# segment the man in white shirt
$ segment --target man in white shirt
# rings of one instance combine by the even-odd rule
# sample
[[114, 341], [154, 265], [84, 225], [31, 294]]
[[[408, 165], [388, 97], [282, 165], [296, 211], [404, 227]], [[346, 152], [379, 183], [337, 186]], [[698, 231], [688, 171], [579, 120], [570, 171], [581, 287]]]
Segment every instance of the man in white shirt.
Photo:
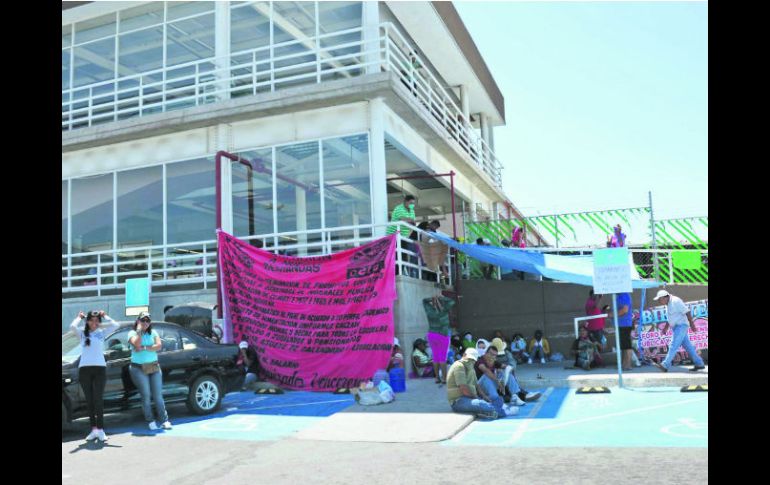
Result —
[[667, 306], [668, 325], [673, 329], [673, 337], [666, 357], [662, 363], [653, 362], [661, 371], [666, 372], [669, 370], [673, 359], [680, 347], [683, 346], [695, 364], [691, 371], [696, 371], [706, 369], [702, 359], [697, 353], [695, 348], [691, 342], [688, 335], [688, 330], [692, 329], [695, 333], [697, 330], [691, 315], [690, 311], [684, 303], [681, 298], [671, 295], [665, 290], [660, 290], [654, 299]]

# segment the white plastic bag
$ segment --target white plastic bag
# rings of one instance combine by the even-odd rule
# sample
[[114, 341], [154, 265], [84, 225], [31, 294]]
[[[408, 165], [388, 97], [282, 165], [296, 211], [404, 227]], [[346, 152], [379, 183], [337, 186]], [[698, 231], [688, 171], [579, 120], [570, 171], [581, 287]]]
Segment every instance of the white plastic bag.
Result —
[[367, 389], [365, 390], [360, 390], [357, 394], [357, 400], [359, 404], [367, 406], [371, 405], [375, 405], [383, 403], [382, 398], [378, 389]]
[[378, 388], [380, 392], [380, 396], [383, 403], [387, 403], [392, 401], [395, 399], [395, 395], [391, 387], [387, 382], [383, 380], [378, 384]]

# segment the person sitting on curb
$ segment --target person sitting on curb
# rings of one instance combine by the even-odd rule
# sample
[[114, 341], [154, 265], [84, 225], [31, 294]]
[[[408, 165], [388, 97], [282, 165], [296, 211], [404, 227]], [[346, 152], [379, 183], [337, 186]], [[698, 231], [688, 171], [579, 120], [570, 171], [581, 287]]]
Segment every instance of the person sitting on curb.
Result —
[[527, 347], [527, 344], [522, 334], [520, 333], [515, 333], [511, 341], [510, 350], [509, 351], [518, 364], [522, 364], [528, 360], [530, 356], [526, 351]]
[[472, 414], [479, 418], [494, 419], [505, 416], [498, 413], [497, 409], [501, 409], [503, 405], [502, 400], [499, 396], [493, 401], [478, 384], [474, 367], [475, 362], [479, 359], [478, 353], [475, 348], [468, 348], [461, 359], [450, 366], [447, 377], [447, 397], [453, 411], [459, 413]]
[[601, 365], [597, 359], [599, 356], [598, 343], [591, 339], [587, 326], [581, 326], [579, 333], [579, 337], [573, 342], [572, 351], [575, 356], [575, 366], [589, 371], [591, 367], [597, 367]]
[[704, 362], [689, 339], [688, 332], [691, 328], [694, 334], [697, 330], [690, 311], [682, 300], [682, 299], [671, 294], [665, 290], [660, 290], [654, 299], [667, 306], [667, 311], [668, 321], [663, 332], [664, 336], [668, 331], [670, 325], [673, 329], [673, 336], [666, 357], [662, 363], [652, 362], [662, 371], [667, 373], [671, 366], [673, 359], [680, 347], [684, 348], [694, 363], [694, 367], [689, 371], [696, 371], [705, 369]]
[[487, 348], [487, 352], [479, 360], [474, 367], [476, 371], [479, 383], [488, 395], [493, 398], [497, 395], [501, 397], [506, 396], [506, 390], [510, 397], [509, 401], [514, 405], [521, 406], [528, 402], [535, 401], [541, 397], [540, 393], [536, 393], [528, 392], [521, 388], [516, 378], [512, 367], [501, 363], [497, 358], [505, 349], [506, 344], [502, 341], [498, 339], [494, 339], [492, 344]]
[[541, 364], [546, 364], [546, 359], [550, 354], [550, 348], [548, 340], [544, 338], [541, 330], [536, 330], [533, 339], [530, 340], [529, 349], [530, 356], [528, 360], [529, 365], [533, 363], [533, 358], [537, 359], [539, 355]]
[[476, 349], [479, 353], [479, 357], [482, 357], [485, 353], [490, 344], [490, 342], [485, 339], [481, 338], [477, 340], [476, 345]]
[[387, 367], [386, 371], [390, 372], [389, 371], [394, 368], [402, 368], [404, 359], [403, 354], [400, 347], [398, 338], [394, 338], [394, 343], [392, 351], [391, 358]]
[[421, 338], [419, 338], [414, 341], [413, 346], [414, 348], [412, 356], [412, 363], [416, 377], [435, 377], [432, 360], [427, 353], [427, 341]]

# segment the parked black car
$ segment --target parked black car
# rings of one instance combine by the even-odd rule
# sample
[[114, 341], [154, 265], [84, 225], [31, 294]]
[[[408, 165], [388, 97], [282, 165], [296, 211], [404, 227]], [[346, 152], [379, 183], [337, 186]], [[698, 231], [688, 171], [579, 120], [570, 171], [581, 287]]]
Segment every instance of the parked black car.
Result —
[[[215, 412], [220, 407], [223, 395], [240, 389], [245, 376], [236, 366], [238, 346], [214, 343], [202, 335], [174, 324], [165, 322], [153, 322], [152, 327], [160, 336], [163, 345], [157, 356], [163, 373], [163, 395], [166, 403], [185, 402], [193, 413], [203, 415]], [[105, 359], [107, 363], [107, 379], [104, 396], [105, 413], [141, 407], [141, 398], [130, 377], [128, 369], [131, 354], [127, 336], [134, 322], [121, 322], [120, 327], [105, 339]], [[72, 420], [87, 415], [85, 398], [78, 380], [78, 368], [81, 351], [79, 338], [69, 331], [62, 336], [62, 427]]]

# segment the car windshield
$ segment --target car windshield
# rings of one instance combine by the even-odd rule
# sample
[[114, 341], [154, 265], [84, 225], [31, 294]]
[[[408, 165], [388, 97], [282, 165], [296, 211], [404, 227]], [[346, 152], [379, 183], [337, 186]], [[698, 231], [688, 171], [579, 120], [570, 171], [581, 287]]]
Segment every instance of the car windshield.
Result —
[[71, 332], [62, 335], [62, 361], [69, 363], [75, 362], [81, 353], [81, 345], [79, 336]]

